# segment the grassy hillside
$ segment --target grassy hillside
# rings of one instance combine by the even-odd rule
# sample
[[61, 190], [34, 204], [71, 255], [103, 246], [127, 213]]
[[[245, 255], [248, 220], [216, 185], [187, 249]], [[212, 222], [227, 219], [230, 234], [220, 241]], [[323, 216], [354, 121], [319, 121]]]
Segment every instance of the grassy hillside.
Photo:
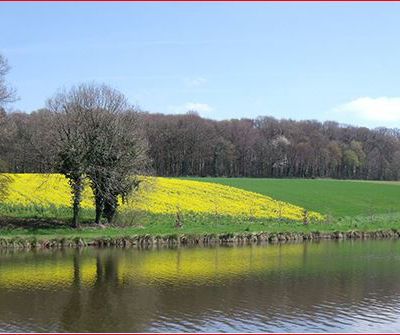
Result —
[[206, 182], [212, 182], [235, 187], [269, 196], [280, 200], [285, 201], [316, 211], [334, 216], [351, 216], [395, 213], [400, 212], [400, 183], [394, 182], [343, 181], [339, 180], [307, 179], [266, 179], [244, 178], [193, 178], [196, 180]]

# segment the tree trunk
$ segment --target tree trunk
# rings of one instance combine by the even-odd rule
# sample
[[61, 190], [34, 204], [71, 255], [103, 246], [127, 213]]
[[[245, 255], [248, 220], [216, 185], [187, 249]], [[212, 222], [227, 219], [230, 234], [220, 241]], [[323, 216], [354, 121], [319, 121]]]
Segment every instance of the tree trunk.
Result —
[[73, 213], [72, 226], [76, 228], [80, 227], [79, 219], [80, 209], [80, 205], [82, 196], [83, 184], [82, 177], [80, 176], [75, 178], [71, 181], [73, 190]]
[[102, 197], [98, 195], [97, 195], [95, 199], [95, 205], [96, 207], [95, 212], [96, 217], [95, 218], [95, 222], [96, 224], [100, 224], [101, 217], [103, 212], [104, 202]]
[[78, 228], [80, 227], [79, 218], [79, 206], [77, 206], [74, 202], [73, 209], [73, 214], [72, 225], [74, 228]]
[[104, 208], [103, 212], [105, 217], [106, 217], [107, 221], [109, 224], [112, 223], [115, 217], [116, 212], [118, 204], [118, 200], [116, 196], [110, 197], [112, 199], [109, 199], [105, 200], [104, 204]]

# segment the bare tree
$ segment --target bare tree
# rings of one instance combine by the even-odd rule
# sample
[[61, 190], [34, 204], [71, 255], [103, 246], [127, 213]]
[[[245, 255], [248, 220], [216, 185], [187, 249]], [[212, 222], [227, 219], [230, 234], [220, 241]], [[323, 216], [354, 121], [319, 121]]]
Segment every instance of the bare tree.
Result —
[[79, 217], [85, 176], [87, 169], [86, 161], [87, 151], [85, 136], [85, 119], [87, 116], [85, 113], [87, 104], [85, 95], [80, 92], [79, 88], [72, 88], [69, 92], [63, 91], [47, 101], [47, 105], [53, 116], [53, 126], [49, 131], [54, 132], [54, 154], [55, 158], [54, 165], [55, 170], [65, 175], [71, 187], [73, 215], [72, 223], [74, 227], [79, 227]]
[[[137, 175], [146, 171], [148, 166], [147, 145], [140, 117], [135, 112], [126, 110], [129, 106], [124, 96], [120, 93], [106, 86], [93, 86], [85, 88], [92, 91], [98, 102], [98, 106], [94, 116], [88, 119], [88, 128], [93, 130], [88, 142], [87, 168], [87, 174], [90, 184], [95, 196], [96, 217], [94, 222], [99, 223], [103, 215], [110, 224], [113, 220], [117, 210], [119, 197], [124, 199], [139, 186], [140, 180]], [[108, 101], [105, 107], [104, 101]]]
[[56, 170], [65, 175], [68, 179], [71, 186], [73, 211], [73, 226], [79, 226], [79, 217], [80, 205], [85, 178], [87, 178], [95, 196], [96, 222], [100, 222], [101, 216], [105, 216], [110, 223], [114, 217], [118, 206], [118, 198], [127, 196], [129, 192], [136, 188], [139, 182], [135, 176], [147, 165], [146, 142], [142, 135], [136, 114], [128, 111], [129, 105], [124, 95], [117, 91], [105, 85], [89, 84], [83, 84], [73, 88], [69, 91], [60, 93], [48, 102], [48, 108], [54, 115], [54, 122], [56, 157]]
[[[0, 202], [6, 197], [7, 193], [8, 187], [10, 180], [6, 175], [2, 174], [6, 169], [6, 164], [7, 163], [2, 160], [2, 155], [0, 155]], [[2, 144], [4, 141], [4, 133], [2, 130], [4, 129], [6, 116], [5, 112], [0, 108], [0, 150], [2, 150]]]
[[[8, 85], [5, 80], [5, 75], [9, 72], [10, 68], [6, 59], [0, 54], [0, 142], [3, 143], [6, 135], [4, 129], [5, 131], [6, 114], [3, 106], [7, 103], [11, 102], [15, 100], [15, 90]], [[5, 197], [8, 187], [9, 182], [9, 178], [4, 175], [0, 175], [0, 200]], [[0, 154], [0, 173], [5, 169], [6, 164], [1, 158], [2, 158]]]
[[11, 102], [15, 101], [16, 97], [16, 93], [15, 89], [8, 85], [6, 81], [5, 82], [5, 77], [8, 73], [10, 69], [10, 66], [9, 66], [6, 58], [0, 54], [0, 107], [5, 104]]

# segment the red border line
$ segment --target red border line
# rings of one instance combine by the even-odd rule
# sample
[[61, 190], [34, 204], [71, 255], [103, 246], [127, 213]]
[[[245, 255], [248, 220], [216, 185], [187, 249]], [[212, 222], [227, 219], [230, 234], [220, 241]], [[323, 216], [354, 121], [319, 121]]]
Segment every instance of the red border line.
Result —
[[0, 0], [0, 3], [25, 2], [32, 3], [36, 2], [40, 3], [40, 2], [44, 3], [51, 2], [59, 3], [88, 2], [88, 3], [95, 2], [107, 2], [114, 3], [118, 2], [122, 3], [127, 2], [151, 2], [155, 3], [174, 2], [179, 2], [213, 3], [224, 3], [228, 2], [235, 3], [257, 3], [261, 2], [272, 3], [332, 3], [393, 3], [400, 2], [400, 0]]

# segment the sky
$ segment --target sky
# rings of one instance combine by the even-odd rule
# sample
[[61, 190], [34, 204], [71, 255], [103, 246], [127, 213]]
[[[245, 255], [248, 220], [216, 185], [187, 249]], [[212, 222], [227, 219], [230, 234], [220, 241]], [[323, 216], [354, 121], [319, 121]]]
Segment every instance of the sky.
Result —
[[18, 91], [19, 100], [8, 107], [12, 110], [32, 111], [45, 106], [46, 100], [62, 89], [84, 82], [106, 83], [123, 92], [131, 103], [146, 111], [157, 113], [183, 113], [193, 109], [202, 116], [214, 119], [253, 118], [266, 115], [278, 118], [332, 120], [343, 123], [371, 127], [400, 127], [400, 3], [308, 3], [209, 3], [121, 3], [13, 3], [1, 2], [0, 7], [0, 50], [12, 67], [7, 79]]

